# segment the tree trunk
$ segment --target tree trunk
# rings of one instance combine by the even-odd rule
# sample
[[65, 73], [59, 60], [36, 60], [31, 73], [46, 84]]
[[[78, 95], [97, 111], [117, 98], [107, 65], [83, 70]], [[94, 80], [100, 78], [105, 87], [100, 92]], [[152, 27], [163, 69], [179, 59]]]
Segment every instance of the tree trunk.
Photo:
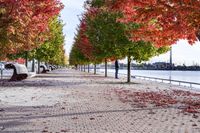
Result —
[[88, 74], [90, 71], [90, 65], [88, 63]]
[[96, 62], [94, 65], [94, 74], [96, 74]]
[[130, 83], [131, 81], [131, 59], [129, 54], [127, 61], [128, 59], [127, 64], [128, 62], [127, 67], [127, 82]]
[[86, 68], [84, 64], [84, 72], [86, 72]]
[[38, 60], [38, 74], [40, 74], [40, 60]]
[[35, 59], [33, 59], [32, 62], [32, 72], [35, 72]]
[[107, 77], [107, 59], [105, 59], [105, 77]]
[[26, 52], [25, 57], [25, 65], [28, 69], [28, 52]]

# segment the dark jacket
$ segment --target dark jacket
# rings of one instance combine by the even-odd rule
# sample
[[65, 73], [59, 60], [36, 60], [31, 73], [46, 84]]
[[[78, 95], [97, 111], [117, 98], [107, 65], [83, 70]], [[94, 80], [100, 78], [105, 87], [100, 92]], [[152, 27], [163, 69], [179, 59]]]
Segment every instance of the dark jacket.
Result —
[[119, 69], [119, 64], [117, 59], [115, 62], [115, 69]]

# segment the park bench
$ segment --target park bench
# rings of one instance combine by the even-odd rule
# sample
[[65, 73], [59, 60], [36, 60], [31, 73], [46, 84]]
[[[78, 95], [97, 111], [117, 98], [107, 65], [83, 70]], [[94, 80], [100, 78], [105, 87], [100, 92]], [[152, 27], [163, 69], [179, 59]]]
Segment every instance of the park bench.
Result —
[[40, 65], [40, 69], [41, 67], [42, 69], [41, 73], [46, 73], [50, 71], [47, 67], [46, 65]]
[[13, 69], [13, 71], [14, 69], [13, 74], [11, 78], [10, 81], [20, 81], [26, 79], [28, 76], [28, 71], [25, 65], [20, 64], [16, 64], [8, 63], [10, 64], [6, 64], [5, 67], [7, 69]]

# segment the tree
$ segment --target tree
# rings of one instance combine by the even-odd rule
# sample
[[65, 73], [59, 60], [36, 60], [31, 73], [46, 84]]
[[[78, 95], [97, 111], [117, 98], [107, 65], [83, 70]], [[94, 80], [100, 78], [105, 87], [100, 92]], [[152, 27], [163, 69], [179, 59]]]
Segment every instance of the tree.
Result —
[[74, 43], [71, 50], [69, 58], [69, 64], [72, 65], [82, 65], [88, 62], [89, 61], [80, 50], [77, 46], [76, 43]]
[[105, 59], [106, 63], [108, 58], [110, 60], [128, 57], [128, 76], [127, 81], [130, 82], [130, 68], [131, 68], [130, 64], [132, 59], [136, 60], [137, 62], [146, 61], [152, 57], [164, 53], [170, 49], [167, 47], [162, 47], [158, 48], [154, 46], [151, 42], [147, 41], [138, 40], [134, 41], [128, 40], [131, 35], [129, 31], [138, 30], [141, 26], [141, 24], [133, 23], [134, 22], [127, 23], [123, 23], [119, 20], [123, 17], [123, 13], [110, 10], [106, 5], [105, 1], [101, 0], [88, 0], [85, 5], [87, 12], [83, 15], [83, 19], [81, 20], [81, 24], [78, 28], [79, 33], [75, 40], [75, 44], [72, 49], [70, 56], [71, 62], [75, 62], [78, 64], [90, 60], [92, 55], [93, 59], [98, 59], [102, 61]]
[[125, 26], [122, 24], [118, 22], [116, 22], [116, 18], [121, 14], [115, 13], [110, 13], [106, 11], [100, 10], [99, 11], [95, 13], [95, 17], [93, 14], [92, 18], [89, 14], [86, 18], [87, 26], [85, 34], [88, 36], [89, 41], [92, 45], [95, 50], [96, 48], [96, 50], [93, 54], [93, 56], [100, 60], [105, 61], [105, 75], [107, 78], [107, 61], [122, 58], [126, 57], [125, 56], [124, 51], [124, 47], [129, 41], [125, 35], [125, 29], [124, 31]]
[[80, 50], [81, 54], [83, 54], [86, 59], [84, 64], [88, 64], [93, 63], [94, 65], [94, 74], [96, 74], [96, 64], [100, 63], [101, 61], [102, 63], [102, 59], [97, 57], [97, 56], [93, 55], [100, 50], [96, 49], [98, 48], [93, 47], [93, 46], [90, 42], [88, 36], [86, 35], [87, 25], [86, 19], [84, 16], [83, 19], [79, 20], [81, 21], [79, 27], [78, 25], [77, 33], [74, 40], [75, 40], [74, 45], [76, 45], [76, 47]]
[[127, 82], [130, 82], [131, 80], [131, 60], [135, 60], [137, 62], [141, 63], [143, 61], [147, 61], [153, 57], [165, 53], [169, 50], [169, 47], [164, 46], [162, 47], [156, 47], [150, 42], [141, 41], [137, 41], [135, 42], [131, 42], [127, 48], [126, 55], [127, 53], [127, 59], [128, 65], [127, 70], [128, 68], [127, 75], [128, 75], [127, 78]]
[[0, 59], [4, 58], [9, 54], [14, 54], [19, 53], [23, 51], [29, 51], [39, 46], [47, 39], [48, 25], [49, 20], [56, 15], [58, 15], [60, 11], [63, 7], [62, 3], [58, 0], [2, 0], [0, 3], [1, 3], [0, 8], [0, 50], [1, 48], [0, 55]]
[[49, 35], [50, 33], [49, 39], [45, 41], [45, 43], [41, 45], [42, 46], [34, 50], [33, 51], [33, 58], [35, 58], [41, 61], [53, 64], [59, 65], [64, 64], [65, 55], [64, 46], [64, 35], [62, 29], [63, 31], [63, 26], [64, 26], [60, 18], [58, 17], [54, 17], [49, 23]]
[[[49, 29], [48, 35], [49, 34], [48, 40], [47, 40], [39, 47], [28, 52], [24, 52], [17, 54], [12, 54], [8, 56], [11, 59], [15, 59], [20, 57], [22, 58], [31, 60], [36, 59], [40, 62], [40, 61], [51, 64], [58, 65], [66, 65], [66, 59], [64, 47], [64, 35], [62, 30], [64, 25], [61, 19], [57, 16], [53, 18], [52, 18], [48, 25]], [[40, 63], [37, 65], [40, 66]], [[34, 67], [34, 64], [33, 65]]]
[[90, 42], [89, 39], [85, 33], [86, 31], [86, 23], [85, 19], [82, 19], [80, 23], [80, 26], [78, 27], [77, 34], [75, 38], [75, 43], [82, 53], [87, 58], [92, 62], [93, 60], [95, 63], [95, 56], [93, 54], [95, 53], [95, 49], [94, 48]]
[[107, 5], [111, 10], [124, 12], [124, 17], [118, 20], [124, 23], [136, 23], [140, 24], [140, 28], [136, 30], [131, 30], [129, 31], [131, 35], [130, 38], [133, 41], [143, 40], [152, 42], [156, 46], [168, 46], [173, 44], [180, 39], [187, 39], [191, 45], [196, 41], [199, 36], [199, 32], [200, 30], [199, 26], [200, 20], [200, 14], [199, 9], [200, 5], [200, 1], [196, 0], [197, 1], [191, 0], [180, 0], [182, 1], [174, 0], [150, 0], [146, 1], [142, 0], [107, 0]]
[[123, 14], [120, 12], [112, 12], [102, 5], [106, 2], [104, 1], [94, 0], [92, 1], [88, 1], [86, 2], [90, 5], [88, 6], [93, 6], [95, 7], [90, 7], [87, 14], [86, 15], [86, 33], [90, 42], [94, 48], [99, 50], [99, 53], [97, 52], [93, 54], [96, 58], [97, 57], [104, 59], [118, 59], [128, 57], [128, 80], [126, 81], [130, 82], [130, 68], [131, 68], [130, 64], [132, 59], [133, 59], [138, 62], [145, 61], [149, 60], [152, 57], [166, 52], [170, 49], [167, 47], [163, 47], [157, 48], [153, 46], [151, 42], [143, 41], [130, 41], [129, 39], [130, 33], [127, 31], [132, 30], [137, 30], [140, 26], [140, 24], [134, 23], [122, 23], [116, 20], [123, 18]]

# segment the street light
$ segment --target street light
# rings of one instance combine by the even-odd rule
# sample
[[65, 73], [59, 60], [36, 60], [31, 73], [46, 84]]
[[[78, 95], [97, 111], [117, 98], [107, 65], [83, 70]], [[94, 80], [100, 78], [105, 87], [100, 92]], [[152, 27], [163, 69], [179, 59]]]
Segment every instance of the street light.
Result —
[[170, 70], [172, 70], [172, 64], [173, 66], [172, 61], [172, 45], [170, 48]]

